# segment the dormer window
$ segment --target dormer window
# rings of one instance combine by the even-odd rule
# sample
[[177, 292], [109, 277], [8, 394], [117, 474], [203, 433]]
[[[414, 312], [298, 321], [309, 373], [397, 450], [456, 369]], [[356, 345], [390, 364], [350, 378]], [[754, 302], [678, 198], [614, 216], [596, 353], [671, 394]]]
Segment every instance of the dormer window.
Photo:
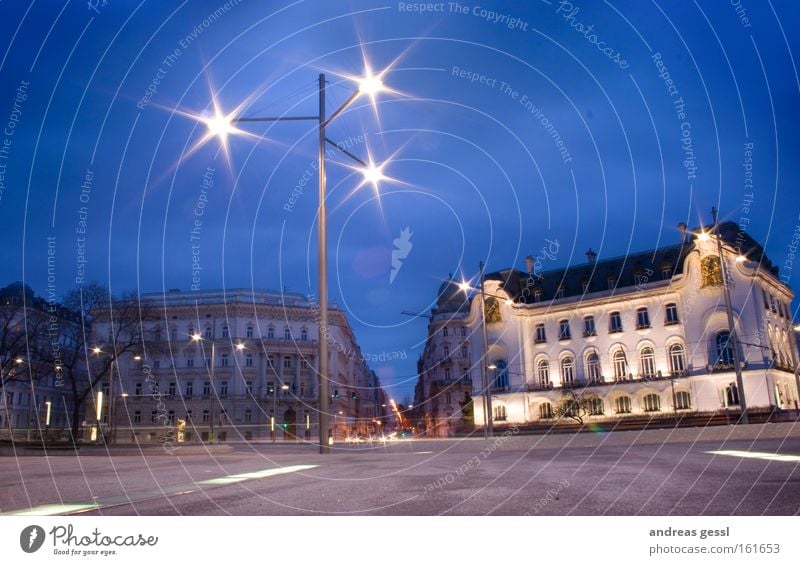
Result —
[[542, 301], [542, 297], [543, 295], [542, 290], [538, 289], [534, 290], [533, 294], [534, 302], [538, 303]]
[[673, 269], [671, 264], [667, 263], [663, 263], [661, 267], [662, 279], [664, 280], [668, 280], [672, 278]]
[[613, 290], [616, 286], [617, 282], [617, 278], [616, 275], [611, 274], [613, 275], [609, 275], [607, 279], [608, 287], [609, 290]]
[[561, 286], [560, 285], [556, 291], [556, 298], [559, 299], [563, 299], [565, 295], [565, 289]]

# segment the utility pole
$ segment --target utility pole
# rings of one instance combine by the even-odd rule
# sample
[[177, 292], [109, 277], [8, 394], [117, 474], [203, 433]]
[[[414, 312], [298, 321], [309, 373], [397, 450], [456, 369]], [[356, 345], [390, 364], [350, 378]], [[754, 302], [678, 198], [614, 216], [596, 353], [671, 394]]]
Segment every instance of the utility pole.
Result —
[[493, 420], [492, 407], [491, 388], [488, 381], [487, 369], [488, 359], [488, 337], [485, 302], [484, 277], [484, 264], [481, 260], [479, 268], [480, 273], [481, 311], [482, 326], [484, 353], [481, 364], [482, 383], [484, 394], [484, 437], [487, 438], [493, 437]]
[[739, 352], [738, 339], [735, 328], [732, 304], [729, 287], [729, 277], [723, 252], [722, 238], [719, 228], [717, 213], [717, 209], [713, 206], [712, 211], [712, 215], [717, 246], [723, 281], [723, 290], [725, 302], [729, 333], [729, 342], [733, 350], [734, 369], [736, 376], [737, 387], [741, 412], [740, 422], [743, 424], [749, 424], [748, 420], [747, 407]]

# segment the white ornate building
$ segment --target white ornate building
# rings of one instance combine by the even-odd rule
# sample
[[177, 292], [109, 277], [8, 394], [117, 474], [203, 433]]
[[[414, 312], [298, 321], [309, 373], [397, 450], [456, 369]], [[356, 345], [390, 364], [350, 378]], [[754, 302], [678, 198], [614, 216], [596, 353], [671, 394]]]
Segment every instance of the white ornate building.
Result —
[[[207, 440], [212, 427], [217, 441], [271, 439], [274, 433], [277, 440], [318, 440], [318, 312], [315, 304], [301, 294], [245, 290], [209, 291], [175, 291], [142, 295], [146, 341], [141, 351], [125, 355], [118, 360], [119, 374], [104, 384], [103, 426], [120, 442], [162, 440], [174, 431], [180, 419], [186, 423], [184, 441]], [[355, 433], [368, 433], [375, 427], [373, 419], [382, 415], [382, 392], [376, 375], [367, 367], [344, 313], [332, 306], [329, 315], [330, 428], [336, 441]], [[112, 348], [103, 341], [109, 329], [99, 322], [93, 329], [99, 351]], [[211, 370], [212, 342], [215, 366]]]
[[[652, 417], [739, 410], [739, 395], [734, 368], [733, 340], [729, 340], [728, 323], [717, 240], [710, 228], [688, 232], [682, 224], [679, 244], [598, 262], [590, 249], [585, 263], [539, 274], [528, 257], [528, 273], [513, 269], [485, 275], [488, 350], [484, 358], [480, 293], [474, 292], [468, 301], [453, 279], [440, 290], [438, 306], [432, 313], [431, 334], [420, 367], [420, 392], [431, 388], [421, 382], [443, 371], [448, 354], [460, 360], [455, 378], [472, 376], [475, 425], [482, 427], [484, 420], [480, 368], [485, 361], [492, 389], [493, 421], [497, 424], [552, 424], [555, 409], [567, 391], [594, 396], [589, 422], [640, 416]], [[782, 282], [760, 246], [732, 222], [719, 225], [730, 288], [747, 408], [756, 412], [798, 408], [796, 369], [799, 357], [790, 312], [793, 292]], [[454, 337], [446, 339], [441, 335], [445, 327], [455, 327]], [[431, 397], [422, 395], [416, 402], [436, 403]], [[461, 351], [469, 356], [469, 363], [460, 363]]]

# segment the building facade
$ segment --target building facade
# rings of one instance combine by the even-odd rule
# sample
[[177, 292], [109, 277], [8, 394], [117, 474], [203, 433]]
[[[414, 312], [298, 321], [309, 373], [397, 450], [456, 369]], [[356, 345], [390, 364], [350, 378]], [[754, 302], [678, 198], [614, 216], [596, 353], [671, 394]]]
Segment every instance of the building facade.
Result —
[[[319, 319], [316, 304], [299, 294], [244, 290], [172, 292], [141, 295], [145, 326], [143, 349], [119, 357], [114, 377], [102, 383], [101, 427], [118, 442], [259, 440], [296, 441], [319, 441], [318, 353]], [[372, 433], [381, 411], [382, 393], [377, 376], [367, 367], [344, 313], [333, 306], [329, 314], [330, 431], [335, 442], [356, 434]], [[103, 340], [109, 333], [103, 322], [94, 326], [98, 354], [112, 347]]]
[[[740, 394], [734, 369], [735, 347], [741, 360], [745, 399], [749, 410], [763, 411], [798, 409], [798, 352], [791, 316], [792, 291], [781, 280], [760, 245], [732, 223], [721, 223], [718, 231], [723, 250], [720, 258], [716, 232], [711, 227], [688, 232], [682, 225], [679, 244], [599, 262], [590, 249], [585, 264], [539, 273], [535, 260], [528, 258], [526, 271], [510, 269], [485, 276], [485, 300], [474, 290], [468, 302], [454, 279], [440, 289], [439, 310], [433, 311], [429, 345], [420, 367], [420, 375], [442, 371], [440, 360], [446, 358], [444, 327], [457, 325], [458, 345], [449, 344], [449, 354], [465, 351], [470, 361], [459, 365], [478, 376], [485, 363], [492, 400], [492, 420], [497, 426], [558, 423], [559, 406], [584, 395], [591, 399], [585, 419], [597, 421], [740, 410]], [[475, 424], [480, 427], [485, 423], [480, 376], [472, 380]], [[724, 294], [723, 274], [727, 271], [735, 330], [731, 339]], [[434, 405], [429, 387], [420, 386], [423, 401]], [[484, 349], [481, 308], [484, 308], [488, 341]], [[441, 310], [450, 310], [448, 321], [443, 323]]]

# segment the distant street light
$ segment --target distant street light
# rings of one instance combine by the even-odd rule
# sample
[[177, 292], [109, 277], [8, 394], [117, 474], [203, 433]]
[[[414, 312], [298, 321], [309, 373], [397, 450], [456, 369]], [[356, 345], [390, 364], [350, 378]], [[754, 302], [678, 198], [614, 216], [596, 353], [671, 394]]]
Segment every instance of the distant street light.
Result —
[[209, 444], [214, 444], [214, 434], [215, 430], [214, 423], [214, 405], [213, 401], [215, 390], [215, 358], [216, 354], [215, 349], [215, 342], [213, 338], [209, 339], [204, 338], [198, 333], [196, 333], [191, 336], [191, 340], [198, 343], [208, 341], [211, 345], [211, 353], [209, 377], [210, 381], [209, 394], [209, 405], [208, 409], [209, 413], [209, 434], [208, 438]]

